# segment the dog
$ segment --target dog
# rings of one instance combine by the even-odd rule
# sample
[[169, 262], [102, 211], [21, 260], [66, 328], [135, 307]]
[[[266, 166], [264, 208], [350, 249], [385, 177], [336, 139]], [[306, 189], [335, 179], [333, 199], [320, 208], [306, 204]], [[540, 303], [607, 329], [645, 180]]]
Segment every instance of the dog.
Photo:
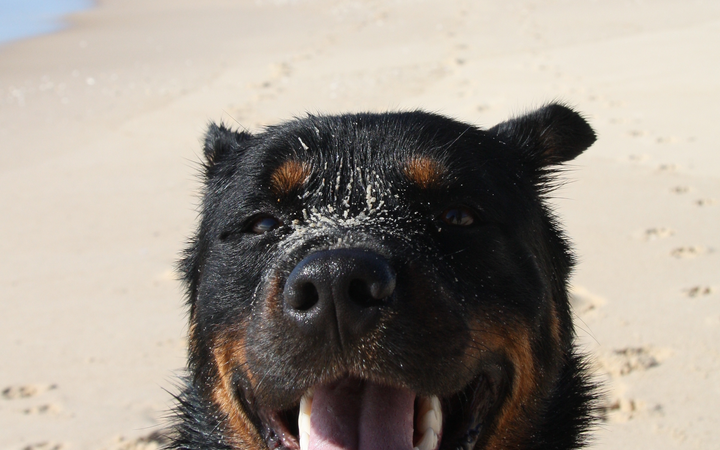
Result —
[[585, 119], [566, 105], [553, 103], [485, 129], [423, 111], [371, 114], [309, 115], [252, 134], [211, 123], [204, 142], [203, 191], [199, 225], [180, 262], [189, 301], [189, 374], [179, 398], [171, 448], [194, 450], [266, 449], [337, 450], [574, 449], [582, 446], [595, 419], [596, 388], [576, 347], [567, 287], [574, 255], [545, 199], [557, 183], [557, 171], [596, 141], [595, 133]]

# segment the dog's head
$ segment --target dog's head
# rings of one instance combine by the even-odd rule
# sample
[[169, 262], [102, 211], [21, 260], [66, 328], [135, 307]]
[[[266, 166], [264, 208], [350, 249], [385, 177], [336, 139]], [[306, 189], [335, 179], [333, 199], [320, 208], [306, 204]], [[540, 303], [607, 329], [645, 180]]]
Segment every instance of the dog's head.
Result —
[[572, 327], [566, 291], [572, 255], [542, 198], [552, 184], [553, 168], [583, 152], [596, 139], [592, 130], [578, 114], [561, 105], [553, 104], [485, 130], [423, 112], [305, 117], [253, 135], [212, 125], [205, 141], [205, 185], [201, 224], [182, 264], [191, 304], [190, 361], [193, 383], [218, 414], [222, 438], [232, 448], [418, 449], [493, 448], [519, 446], [538, 433], [572, 352]]

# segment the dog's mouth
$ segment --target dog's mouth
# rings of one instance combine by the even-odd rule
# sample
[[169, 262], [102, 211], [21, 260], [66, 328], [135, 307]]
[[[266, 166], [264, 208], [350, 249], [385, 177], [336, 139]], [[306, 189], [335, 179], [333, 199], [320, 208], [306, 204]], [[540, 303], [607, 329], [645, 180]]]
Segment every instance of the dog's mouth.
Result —
[[406, 388], [385, 386], [371, 381], [352, 378], [347, 378], [330, 384], [318, 386], [307, 391], [295, 407], [282, 411], [262, 411], [260, 415], [265, 428], [265, 439], [270, 449], [309, 450], [382, 450], [390, 448], [397, 450], [439, 450], [444, 434], [453, 441], [452, 448], [473, 448], [480, 433], [483, 421], [478, 418], [486, 415], [488, 402], [467, 397], [469, 393], [464, 391], [450, 398], [441, 399], [437, 396], [423, 397]]

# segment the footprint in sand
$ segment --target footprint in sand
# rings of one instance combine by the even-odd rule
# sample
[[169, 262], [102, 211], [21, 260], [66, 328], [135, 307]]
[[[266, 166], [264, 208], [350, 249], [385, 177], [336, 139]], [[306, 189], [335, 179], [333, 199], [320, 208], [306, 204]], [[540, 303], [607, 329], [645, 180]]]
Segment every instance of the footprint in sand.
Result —
[[617, 377], [626, 376], [635, 371], [643, 371], [657, 366], [670, 355], [670, 350], [656, 349], [648, 347], [628, 347], [626, 348], [614, 350], [609, 353], [599, 355], [597, 361], [600, 370], [612, 377]]
[[44, 404], [40, 405], [33, 406], [24, 410], [23, 409], [23, 413], [27, 415], [55, 415], [60, 414], [62, 410], [60, 406], [56, 404]]
[[27, 445], [24, 447], [22, 447], [22, 450], [63, 450], [68, 446], [65, 444], [56, 442], [42, 441], [44, 442], [39, 442]]
[[675, 230], [665, 227], [652, 227], [654, 228], [649, 228], [644, 231], [643, 236], [644, 240], [650, 241], [667, 238], [672, 236], [675, 234]]
[[689, 297], [693, 298], [706, 296], [710, 295], [715, 291], [709, 286], [704, 286], [698, 285], [684, 290], [685, 294]]
[[107, 450], [157, 450], [166, 447], [166, 445], [170, 443], [170, 440], [167, 433], [162, 431], [156, 431], [146, 436], [129, 440], [123, 437], [118, 437], [116, 440]]
[[29, 408], [23, 410], [23, 413], [30, 416], [52, 414], [52, 415], [61, 414], [62, 410], [59, 405], [53, 403], [49, 403], [45, 405], [36, 405]]
[[647, 414], [655, 416], [660, 416], [664, 415], [663, 407], [659, 403], [650, 407], [644, 401], [640, 400], [622, 397], [617, 397], [607, 401], [606, 403], [599, 405], [602, 422], [626, 422], [642, 414]]
[[57, 384], [28, 384], [30, 385], [10, 386], [2, 390], [2, 398], [9, 400], [34, 397], [49, 390], [53, 390], [57, 388]]
[[674, 164], [662, 164], [658, 166], [657, 171], [661, 173], [671, 173], [676, 171], [678, 167]]
[[679, 186], [675, 186], [670, 189], [671, 192], [677, 194], [685, 194], [689, 192], [691, 187], [682, 185], [677, 185]]
[[636, 137], [636, 138], [645, 136], [649, 134], [647, 131], [643, 130], [631, 130], [627, 132], [628, 135], [632, 137]]
[[676, 258], [681, 259], [691, 258], [706, 254], [710, 252], [709, 248], [702, 246], [685, 246], [676, 248], [671, 251], [671, 256]]
[[633, 372], [649, 370], [658, 366], [670, 355], [671, 351], [666, 349], [657, 349], [649, 347], [628, 347], [597, 355], [596, 363], [599, 371], [608, 377], [605, 385], [608, 390], [609, 394], [599, 406], [602, 420], [606, 422], [626, 422], [641, 414], [662, 415], [663, 411], [662, 405], [648, 405], [642, 400], [631, 398], [625, 395], [625, 384], [619, 380]]

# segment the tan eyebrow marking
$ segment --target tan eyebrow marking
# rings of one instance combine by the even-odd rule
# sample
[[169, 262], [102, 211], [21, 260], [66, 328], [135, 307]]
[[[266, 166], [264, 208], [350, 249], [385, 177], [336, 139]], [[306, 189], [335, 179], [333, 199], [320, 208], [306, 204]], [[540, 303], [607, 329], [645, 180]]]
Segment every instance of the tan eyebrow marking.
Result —
[[422, 189], [426, 189], [440, 186], [442, 179], [447, 173], [446, 167], [439, 161], [430, 157], [424, 156], [419, 156], [410, 158], [403, 170], [405, 175], [413, 182]]
[[310, 175], [310, 169], [309, 164], [295, 160], [288, 160], [273, 172], [271, 176], [271, 189], [278, 195], [285, 195], [302, 186], [306, 181]]

